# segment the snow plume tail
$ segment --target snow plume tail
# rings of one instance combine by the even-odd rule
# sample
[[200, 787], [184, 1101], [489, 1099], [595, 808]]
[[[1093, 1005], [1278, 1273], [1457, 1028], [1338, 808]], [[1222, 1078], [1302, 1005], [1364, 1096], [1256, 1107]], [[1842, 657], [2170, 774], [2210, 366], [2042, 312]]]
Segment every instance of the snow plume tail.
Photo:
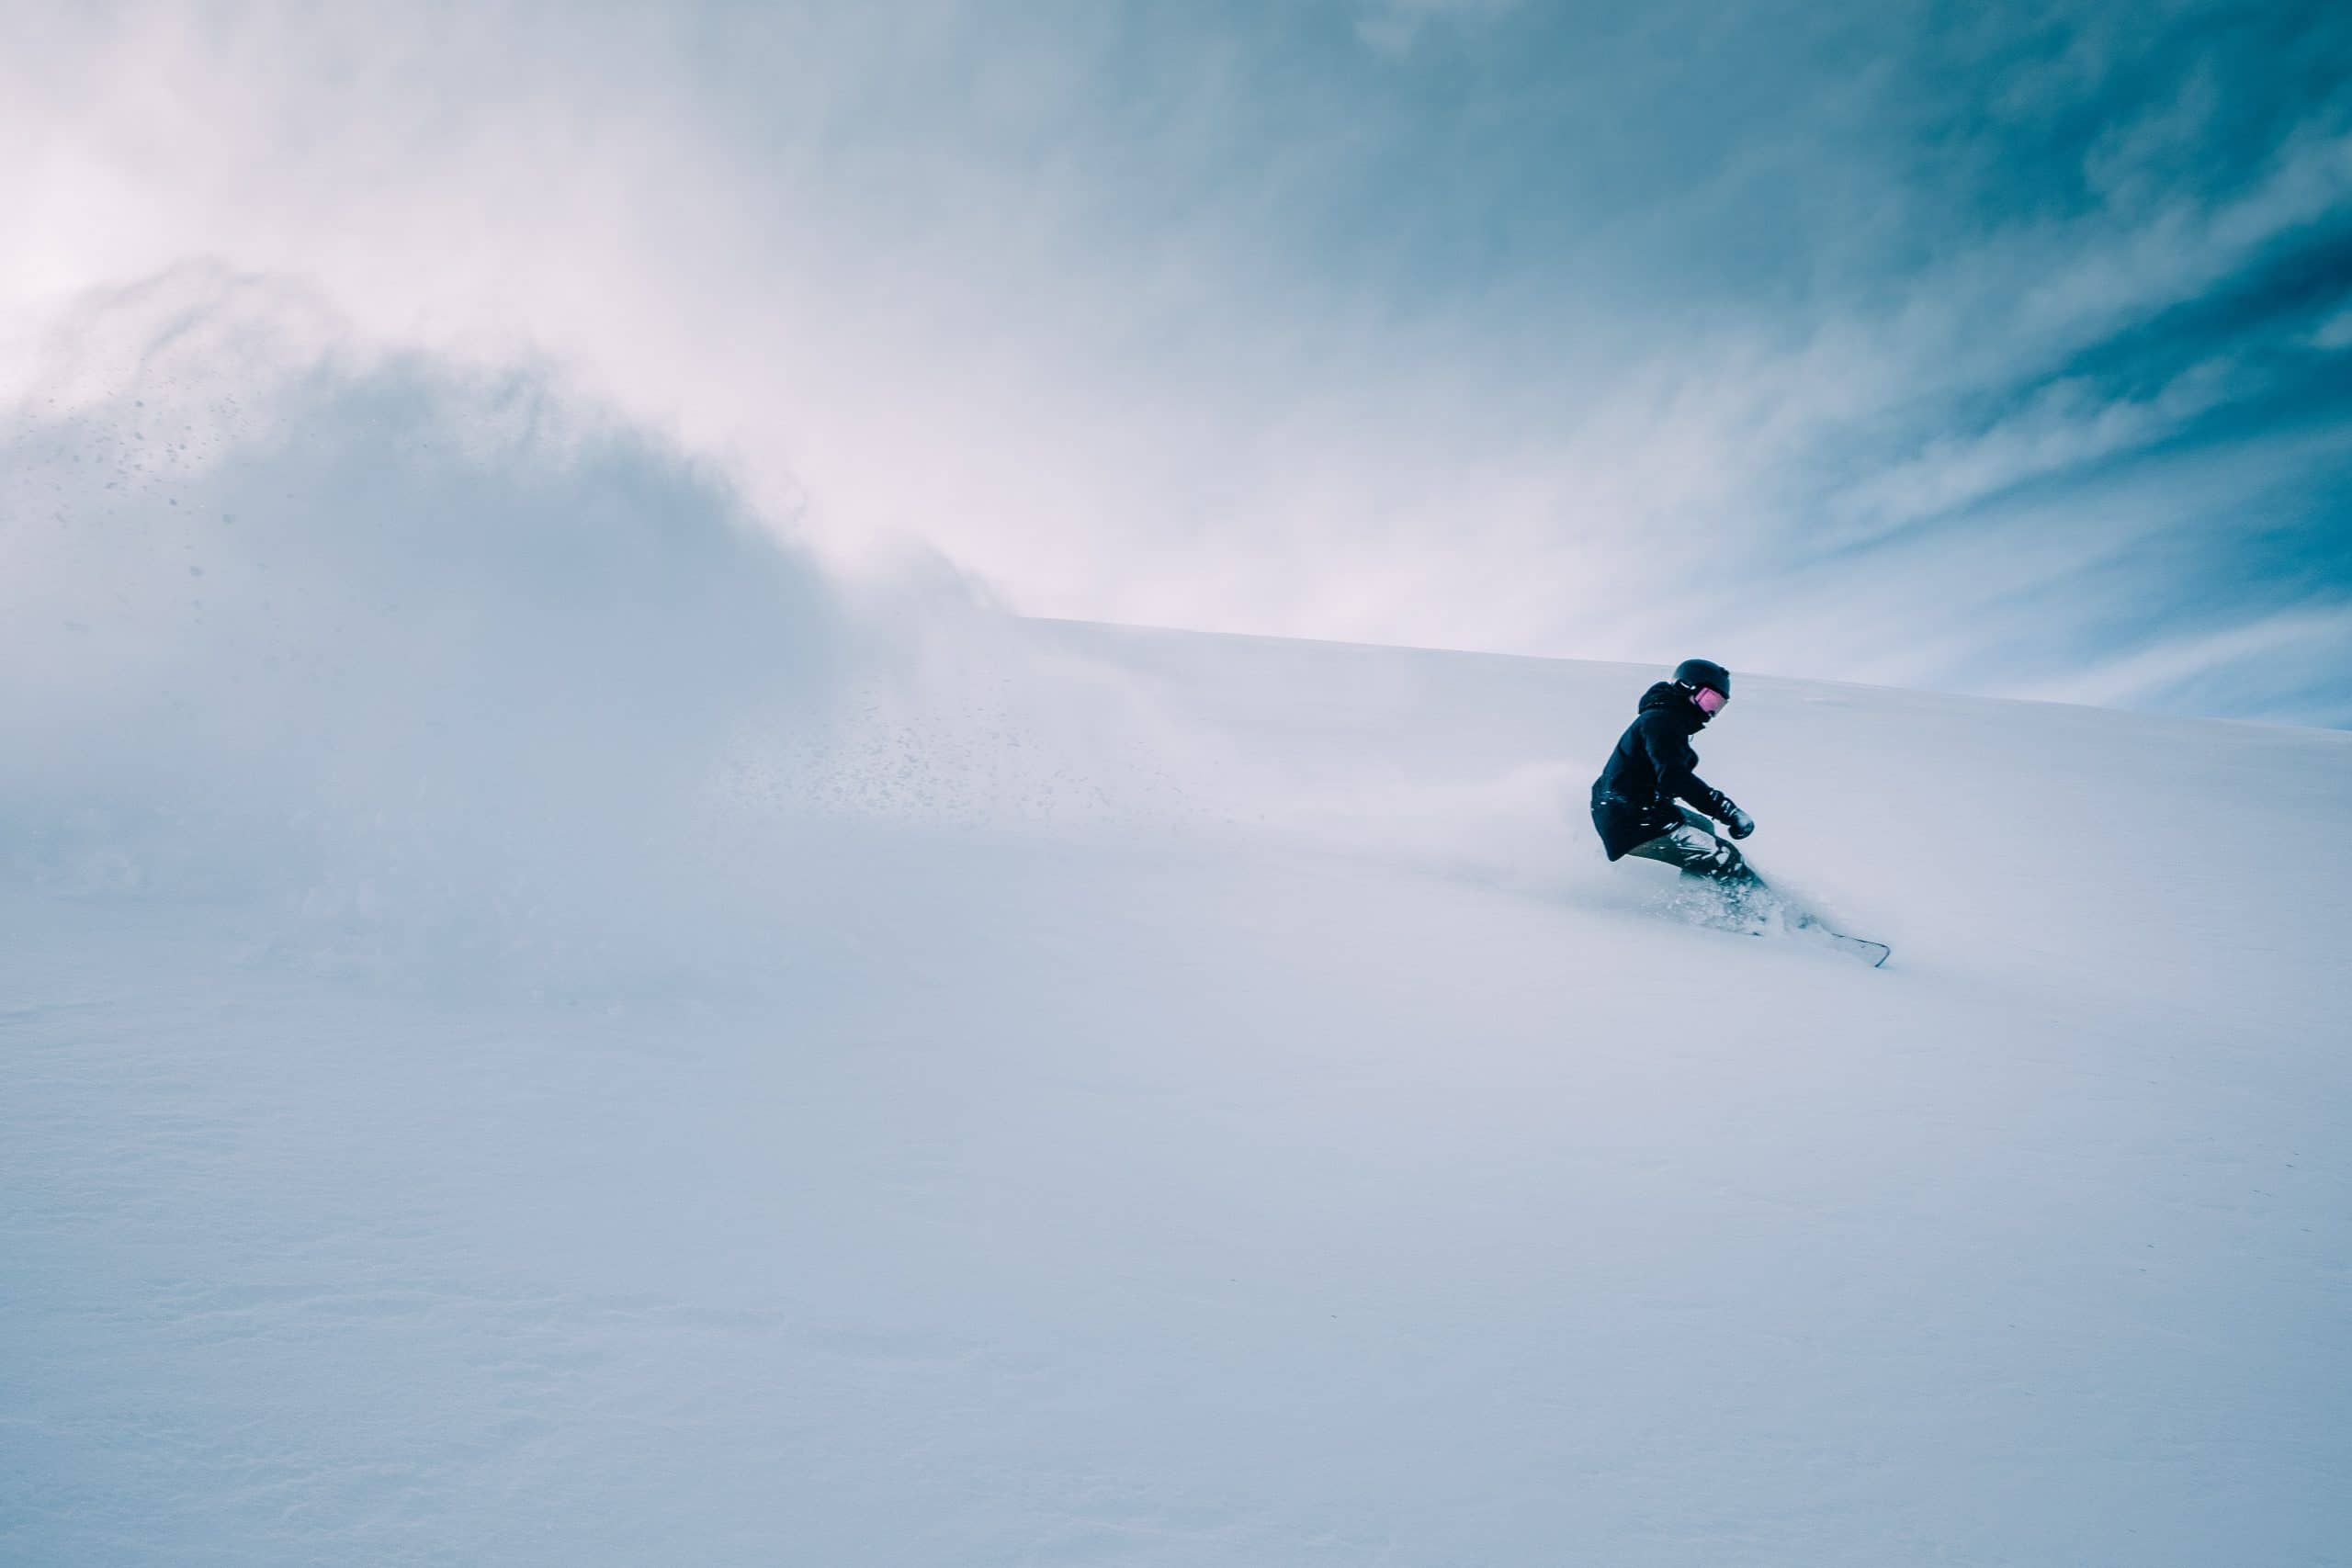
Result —
[[272, 286], [199, 269], [88, 307], [6, 423], [0, 520], [1, 806], [14, 874], [70, 891], [223, 899], [280, 910], [271, 939], [369, 964], [534, 960], [538, 981], [686, 958], [725, 923], [709, 872], [741, 861], [708, 833], [711, 783], [746, 736], [817, 735], [832, 719], [852, 644], [841, 602], [819, 570], [762, 531], [721, 482], [651, 441], [566, 405], [538, 375], [466, 376], [418, 360], [357, 355]]
[[[1427, 714], [1375, 650], [1176, 644], [1152, 635], [1020, 621], [986, 608], [951, 570], [851, 592], [763, 525], [718, 476], [526, 371], [465, 372], [433, 359], [359, 352], [331, 314], [274, 282], [195, 266], [84, 304], [0, 426], [0, 867], [18, 884], [95, 897], [209, 900], [261, 923], [254, 941], [302, 961], [437, 987], [456, 975], [566, 995], [777, 971], [826, 948], [853, 888], [886, 921], [894, 897], [930, 897], [923, 874], [895, 873], [967, 832], [1109, 839], [1127, 851], [1204, 834], [1558, 891], [1589, 872], [1558, 834], [1569, 774], [1481, 739], [1470, 715]], [[1556, 697], [1519, 665], [1494, 664], [1495, 702], [1524, 701], [1528, 734], [1557, 723]], [[1383, 749], [1398, 724], [1435, 724], [1428, 756], [1401, 770]], [[1292, 682], [1264, 690], [1261, 659], [1296, 666]]]

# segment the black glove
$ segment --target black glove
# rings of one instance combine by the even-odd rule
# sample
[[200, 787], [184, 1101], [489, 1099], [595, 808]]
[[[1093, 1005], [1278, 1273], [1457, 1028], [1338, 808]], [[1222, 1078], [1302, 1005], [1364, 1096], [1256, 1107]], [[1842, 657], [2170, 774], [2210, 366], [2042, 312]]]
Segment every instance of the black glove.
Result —
[[1726, 816], [1724, 819], [1730, 839], [1742, 840], [1756, 830], [1756, 823], [1753, 818], [1734, 804], [1725, 801]]

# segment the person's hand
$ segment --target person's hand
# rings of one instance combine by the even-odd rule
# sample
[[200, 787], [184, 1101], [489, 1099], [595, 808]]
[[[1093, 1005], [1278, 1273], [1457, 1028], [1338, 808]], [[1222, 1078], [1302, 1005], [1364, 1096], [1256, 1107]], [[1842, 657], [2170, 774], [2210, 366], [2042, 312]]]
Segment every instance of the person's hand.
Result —
[[1756, 830], [1756, 823], [1753, 818], [1735, 805], [1729, 805], [1726, 824], [1729, 835], [1733, 840], [1744, 840]]

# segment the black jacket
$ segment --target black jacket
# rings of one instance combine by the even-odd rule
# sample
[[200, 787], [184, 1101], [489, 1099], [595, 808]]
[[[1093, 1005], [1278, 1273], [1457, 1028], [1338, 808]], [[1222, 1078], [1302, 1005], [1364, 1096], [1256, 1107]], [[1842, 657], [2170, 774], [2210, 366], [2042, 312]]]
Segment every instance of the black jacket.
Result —
[[1675, 802], [1679, 798], [1717, 820], [1727, 820], [1735, 808], [1729, 800], [1694, 774], [1698, 758], [1688, 739], [1708, 721], [1685, 691], [1670, 682], [1653, 684], [1641, 700], [1636, 718], [1623, 733], [1591, 791], [1591, 810], [1609, 860], [1615, 861], [1638, 845], [1684, 824]]

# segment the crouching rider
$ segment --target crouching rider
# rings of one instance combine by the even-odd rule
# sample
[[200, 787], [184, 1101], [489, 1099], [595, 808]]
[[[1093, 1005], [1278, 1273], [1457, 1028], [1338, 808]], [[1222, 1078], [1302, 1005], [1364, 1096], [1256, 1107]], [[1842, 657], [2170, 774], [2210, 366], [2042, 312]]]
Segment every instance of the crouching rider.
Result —
[[[1687, 660], [1676, 668], [1672, 679], [1651, 685], [1591, 789], [1591, 813], [1608, 858], [1612, 863], [1629, 855], [1674, 864], [1687, 875], [1713, 879], [1736, 901], [1761, 885], [1731, 840], [1743, 840], [1756, 829], [1753, 818], [1694, 773], [1698, 759], [1690, 739], [1729, 703], [1729, 671], [1707, 660]], [[1727, 838], [1714, 832], [1716, 822], [1723, 823]]]

